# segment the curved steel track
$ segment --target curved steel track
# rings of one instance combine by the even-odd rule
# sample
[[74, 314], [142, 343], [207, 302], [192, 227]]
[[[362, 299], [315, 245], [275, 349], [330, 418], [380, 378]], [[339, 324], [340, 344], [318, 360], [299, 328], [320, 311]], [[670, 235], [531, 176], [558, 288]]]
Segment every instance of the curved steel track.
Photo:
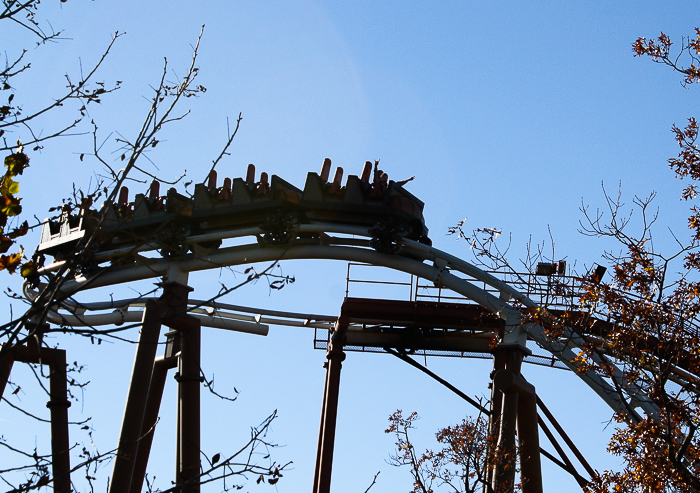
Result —
[[[527, 340], [533, 341], [573, 371], [615, 411], [639, 408], [648, 416], [656, 416], [657, 408], [635, 383], [621, 380], [623, 373], [612, 360], [607, 362], [620, 377], [616, 383], [591, 371], [583, 371], [575, 359], [585, 340], [571, 329], [566, 329], [560, 338], [552, 340], [541, 326], [522, 322], [522, 313], [513, 305], [514, 300], [524, 307], [537, 307], [536, 303], [510, 285], [466, 261], [428, 245], [407, 239], [400, 240], [400, 254], [379, 253], [370, 247], [371, 236], [365, 228], [334, 224], [300, 224], [295, 234], [314, 235], [310, 238], [296, 239], [284, 245], [269, 245], [256, 242], [223, 248], [204, 254], [192, 253], [173, 258], [155, 258], [144, 255], [158, 248], [156, 244], [129, 246], [97, 254], [95, 259], [98, 263], [125, 252], [134, 255], [135, 261], [128, 265], [99, 267], [89, 274], [64, 283], [61, 290], [67, 295], [101, 287], [160, 277], [186, 283], [189, 273], [237, 265], [288, 260], [318, 260], [322, 259], [361, 262], [411, 274], [454, 292], [492, 312], [505, 321], [506, 330], [503, 342], [525, 346]], [[190, 301], [191, 311], [206, 326], [266, 334], [266, 324], [276, 324], [330, 327], [336, 316], [281, 313], [251, 321], [251, 316], [221, 304]], [[140, 321], [139, 301], [126, 300], [121, 302], [75, 304], [68, 302], [50, 314], [50, 322], [79, 326], [115, 324]], [[259, 228], [243, 228], [190, 237], [185, 242], [194, 245], [215, 239], [226, 240], [248, 237], [256, 238], [265, 233]], [[61, 267], [62, 261], [41, 268], [39, 274], [49, 276]], [[115, 309], [111, 314], [89, 315], [85, 311]], [[678, 368], [678, 378], [697, 379]], [[32, 289], [25, 286], [25, 293], [31, 299], [34, 295]]]

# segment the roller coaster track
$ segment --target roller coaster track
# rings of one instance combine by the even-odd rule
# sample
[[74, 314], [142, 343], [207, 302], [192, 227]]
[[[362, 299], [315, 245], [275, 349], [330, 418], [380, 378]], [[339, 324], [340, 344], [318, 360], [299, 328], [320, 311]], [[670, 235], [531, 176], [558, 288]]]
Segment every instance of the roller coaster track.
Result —
[[[116, 266], [64, 283], [62, 292], [69, 294], [111, 285], [161, 277], [180, 279], [183, 274], [237, 265], [288, 260], [319, 260], [323, 259], [360, 262], [408, 273], [429, 281], [442, 288], [451, 290], [504, 319], [507, 330], [504, 342], [526, 344], [526, 340], [532, 340], [574, 372], [616, 412], [639, 407], [648, 415], [655, 416], [658, 409], [637, 385], [625, 381], [612, 382], [591, 371], [582, 371], [575, 359], [586, 340], [568, 328], [560, 339], [552, 340], [541, 326], [522, 323], [522, 311], [509, 302], [516, 300], [525, 307], [536, 308], [537, 304], [500, 279], [455, 256], [418, 242], [406, 239], [400, 241], [402, 255], [380, 253], [369, 246], [371, 238], [366, 229], [330, 224], [314, 224], [297, 227], [297, 234], [312, 233], [319, 235], [316, 239], [299, 239], [284, 245], [261, 245], [257, 242], [225, 248], [203, 255], [191, 253], [177, 258], [144, 258], [132, 265]], [[52, 322], [73, 325], [99, 325], [141, 321], [141, 312], [125, 310], [130, 304], [128, 300], [120, 303], [65, 305], [66, 314], [52, 313]], [[262, 333], [267, 329], [262, 323], [237, 321], [235, 311], [228, 312], [225, 305], [194, 302], [195, 313], [207, 326]], [[326, 315], [289, 314], [289, 316], [265, 319], [265, 323], [294, 325], [307, 320], [327, 326], [335, 322], [337, 317]], [[258, 228], [190, 237], [185, 243], [195, 244], [215, 238], [220, 239], [240, 238], [246, 236], [255, 238], [266, 232]], [[158, 244], [125, 247], [117, 251], [109, 251], [96, 255], [96, 260], [112, 257], [127, 250], [143, 252], [158, 249]], [[83, 315], [81, 311], [107, 308], [118, 310], [110, 315]], [[39, 274], [49, 276], [62, 265], [62, 261], [41, 268]], [[625, 403], [615, 384], [621, 387], [628, 399]], [[337, 236], [333, 234], [353, 235], [352, 238]], [[31, 291], [28, 287], [25, 292], [31, 298]]]
[[[167, 197], [159, 197], [153, 186], [149, 197], [139, 196], [130, 204], [125, 193], [118, 203], [107, 204], [101, 213], [64, 214], [59, 220], [46, 223], [38, 251], [54, 257], [54, 262], [41, 267], [37, 273], [42, 282], [26, 282], [24, 290], [26, 298], [34, 300], [43, 286], [77, 256], [84, 265], [59, 288], [66, 299], [47, 313], [47, 322], [77, 327], [141, 323], [147, 302], [144, 298], [102, 302], [78, 302], [77, 297], [83, 291], [157, 278], [186, 285], [191, 273], [240, 265], [291, 260], [334, 260], [363, 263], [407, 273], [457, 294], [502, 324], [501, 347], [518, 347], [529, 354], [528, 341], [537, 345], [582, 379], [613, 411], [627, 413], [631, 421], [657, 417], [658, 408], [637, 383], [623, 379], [624, 372], [615, 359], [602, 354], [593, 357], [611, 369], [609, 378], [583, 368], [576, 360], [587, 339], [568, 327], [555, 339], [541, 326], [524, 321], [522, 308], [538, 308], [538, 303], [505, 281], [460, 258], [431, 246], [422, 219], [423, 204], [394, 182], [383, 181], [380, 192], [369, 198], [378, 182], [371, 183], [366, 169], [361, 178], [351, 177], [343, 188], [337, 178], [329, 184], [326, 166], [320, 175], [310, 172], [303, 192], [274, 176], [268, 186], [266, 175], [256, 184], [250, 176], [216, 186], [216, 176], [196, 188], [193, 199], [169, 191]], [[295, 313], [231, 305], [214, 301], [188, 299], [187, 312], [203, 326], [265, 335], [271, 324], [306, 327], [338, 332], [338, 315]], [[461, 351], [488, 351], [494, 329], [478, 324], [461, 328], [451, 327], [443, 349], [457, 348]], [[383, 320], [349, 320], [343, 334], [347, 341], [358, 340], [381, 347], [391, 345], [392, 340], [368, 333], [367, 325], [387, 323]], [[678, 382], [694, 389], [698, 384], [698, 377], [679, 367], [674, 374]], [[89, 235], [102, 238], [87, 249], [80, 250]], [[254, 194], [262, 184], [268, 187], [259, 195]]]

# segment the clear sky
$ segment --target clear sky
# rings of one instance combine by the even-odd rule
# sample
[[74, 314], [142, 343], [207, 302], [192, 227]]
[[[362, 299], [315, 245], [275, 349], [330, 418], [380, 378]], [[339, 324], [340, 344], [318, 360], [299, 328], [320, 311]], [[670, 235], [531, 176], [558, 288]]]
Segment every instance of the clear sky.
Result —
[[[64, 85], [66, 72], [76, 79], [79, 71], [95, 62], [115, 31], [124, 32], [97, 78], [106, 82], [123, 81], [121, 89], [90, 110], [101, 139], [135, 135], [148, 107], [148, 99], [167, 56], [171, 81], [184, 73], [201, 25], [205, 25], [198, 64], [206, 94], [188, 102], [192, 114], [164, 131], [161, 145], [150, 154], [150, 171], [172, 179], [187, 171], [187, 180], [200, 181], [225, 140], [228, 126], [242, 112], [242, 126], [219, 175], [242, 177], [249, 162], [302, 188], [307, 171], [318, 171], [325, 156], [355, 175], [366, 160], [379, 160], [392, 179], [416, 178], [406, 187], [425, 203], [425, 218], [435, 247], [468, 259], [469, 247], [446, 235], [447, 229], [466, 217], [466, 228], [495, 227], [513, 235], [512, 259], [521, 257], [530, 236], [537, 242], [548, 239], [550, 229], [556, 245], [556, 255], [582, 268], [600, 260], [604, 245], [577, 233], [582, 198], [594, 208], [604, 204], [600, 183], [615, 191], [620, 182], [625, 202], [655, 190], [660, 211], [659, 245], [663, 247], [666, 224], [683, 236], [686, 205], [678, 200], [681, 185], [664, 163], [678, 152], [670, 129], [695, 114], [697, 95], [668, 70], [633, 56], [631, 45], [638, 36], [655, 37], [662, 30], [677, 41], [700, 23], [698, 2], [468, 1], [406, 2], [231, 1], [173, 2], [71, 0], [66, 3], [46, 2], [37, 15], [65, 33], [66, 40], [35, 50], [31, 39], [3, 25], [0, 44], [10, 58], [28, 39], [32, 69], [17, 85], [16, 98], [29, 109], [52, 99]], [[210, 455], [231, 450], [271, 411], [279, 410], [270, 438], [285, 447], [273, 452], [280, 462], [295, 461], [276, 488], [280, 491], [308, 491], [311, 485], [322, 394], [324, 352], [314, 351], [312, 331], [274, 327], [266, 338], [240, 334], [204, 333], [204, 371], [216, 376], [217, 391], [239, 390], [239, 401], [225, 405], [207, 397], [204, 413], [204, 451]], [[417, 411], [422, 417], [418, 439], [425, 447], [438, 427], [459, 422], [470, 406], [391, 356], [350, 353], [344, 365], [333, 486], [338, 493], [364, 492], [378, 470], [377, 492], [410, 490], [410, 475], [385, 464], [394, 443], [383, 431], [393, 410]], [[89, 367], [82, 378], [90, 381], [82, 404], [71, 407], [72, 418], [92, 416], [93, 438], [102, 452], [116, 444], [134, 347], [126, 342], [93, 346], [76, 338], [56, 337], [56, 343]], [[597, 469], [616, 466], [605, 450], [609, 410], [571, 374], [529, 366], [522, 371]], [[41, 218], [76, 186], [87, 187], [101, 168], [88, 156], [92, 143], [90, 135], [56, 140], [30, 155], [32, 164], [20, 181], [26, 214]], [[228, 296], [229, 303], [336, 315], [345, 292], [345, 264], [289, 262], [281, 267], [298, 282], [271, 294], [263, 283]], [[169, 383], [151, 469], [163, 489], [169, 485], [174, 465], [174, 382]], [[428, 366], [471, 395], [485, 395], [490, 362], [429, 359]], [[219, 281], [231, 283], [231, 272], [192, 275], [195, 297], [204, 297]], [[574, 491], [577, 484], [545, 462], [545, 491]], [[3, 435], [22, 419], [4, 406], [0, 410]], [[109, 139], [104, 148], [119, 167], [117, 146]], [[98, 491], [103, 490], [111, 465], [98, 471]], [[31, 252], [39, 238], [35, 233], [23, 245]], [[37, 428], [36, 441], [41, 447], [46, 432]], [[31, 448], [36, 436], [22, 432]], [[46, 120], [47, 133], [58, 123]], [[30, 392], [15, 397], [31, 401]]]

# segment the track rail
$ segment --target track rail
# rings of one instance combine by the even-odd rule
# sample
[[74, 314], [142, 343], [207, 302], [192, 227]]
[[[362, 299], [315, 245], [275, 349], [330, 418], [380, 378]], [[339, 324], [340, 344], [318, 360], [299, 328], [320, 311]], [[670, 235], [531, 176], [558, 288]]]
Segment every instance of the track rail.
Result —
[[[506, 322], [505, 342], [526, 346], [528, 340], [532, 340], [572, 370], [616, 412], [639, 407], [647, 416], [656, 416], [657, 408], [636, 384], [619, 380], [611, 381], [591, 371], [582, 371], [575, 359], [585, 340], [572, 330], [565, 330], [562, 339], [551, 339], [539, 325], [522, 323], [522, 312], [512, 304], [516, 301], [524, 307], [537, 307], [536, 303], [510, 285], [464, 260], [425, 244], [405, 238], [400, 241], [400, 253], [393, 254], [381, 253], [370, 247], [371, 235], [366, 228], [335, 225], [301, 225], [295, 232], [297, 238], [284, 245], [272, 245], [256, 242], [223, 248], [204, 254], [191, 253], [171, 258], [135, 256], [133, 264], [99, 266], [90, 273], [65, 282], [62, 287], [64, 294], [71, 295], [87, 290], [146, 279], [159, 278], [175, 279], [192, 273], [230, 266], [263, 262], [276, 262], [295, 259], [316, 260], [324, 259], [367, 263], [411, 274], [429, 281], [442, 288], [448, 289], [496, 314]], [[295, 326], [328, 327], [336, 319], [332, 316], [282, 313], [266, 314], [262, 311], [254, 319], [229, 312], [224, 304], [199, 304], [192, 312], [207, 326], [265, 334], [270, 323]], [[94, 305], [84, 304], [65, 305], [49, 314], [53, 322], [74, 325], [92, 325], [115, 324], [141, 321], [138, 305], [128, 301]], [[261, 231], [258, 227], [216, 232], [220, 238], [258, 238]], [[62, 261], [41, 268], [38, 274], [49, 277], [61, 267]], [[116, 311], [110, 314], [90, 315], [84, 311], [99, 306], [103, 308], [108, 306]], [[114, 251], [98, 253], [97, 260], [113, 258]], [[148, 244], [130, 247], [145, 252], [149, 251]], [[35, 294], [27, 285], [24, 292], [30, 300]], [[199, 236], [186, 240], [192, 243], [202, 241]], [[617, 368], [615, 374], [623, 375], [622, 369]], [[129, 245], [118, 249], [125, 252]], [[615, 368], [614, 362], [608, 361], [609, 365]], [[311, 232], [315, 237], [304, 237]], [[631, 419], [641, 419], [638, 414]]]

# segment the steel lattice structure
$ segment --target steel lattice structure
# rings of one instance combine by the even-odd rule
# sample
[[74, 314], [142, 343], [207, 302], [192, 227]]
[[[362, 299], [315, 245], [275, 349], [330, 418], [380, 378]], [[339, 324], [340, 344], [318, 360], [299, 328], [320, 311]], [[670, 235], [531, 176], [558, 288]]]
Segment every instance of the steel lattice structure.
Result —
[[[144, 440], [157, 420], [165, 374], [170, 367], [179, 366], [178, 458], [179, 468], [176, 484], [187, 485], [183, 491], [199, 491], [196, 479], [199, 473], [199, 343], [201, 325], [266, 335], [269, 324], [312, 327], [328, 332], [327, 353], [328, 360], [314, 489], [318, 493], [329, 491], [340, 368], [344, 346], [367, 346], [391, 350], [408, 347], [468, 353], [491, 353], [494, 358], [493, 389], [490, 405], [491, 431], [503, 445], [514, 444], [516, 424], [521, 452], [521, 472], [524, 492], [541, 491], [537, 421], [537, 397], [534, 388], [523, 377], [520, 364], [529, 353], [528, 341], [535, 343], [580, 378], [615, 412], [631, 411], [630, 420], [656, 416], [658, 409], [636, 383], [622, 380], [623, 371], [612, 371], [617, 381], [581, 369], [575, 359], [586, 340], [570, 328], [554, 339], [541, 326], [524, 322], [522, 308], [537, 308], [537, 303], [512, 285], [462, 259], [431, 246], [422, 217], [423, 203], [382, 174], [371, 179], [371, 165], [342, 185], [342, 170], [329, 182], [330, 160], [320, 174], [310, 173], [303, 191], [274, 176], [256, 181], [254, 169], [243, 179], [226, 180], [217, 188], [215, 173], [188, 198], [172, 190], [161, 198], [155, 181], [148, 196], [140, 195], [131, 203], [125, 191], [117, 203], [107, 203], [101, 211], [80, 211], [46, 223], [38, 251], [55, 259], [38, 270], [41, 282], [25, 283], [26, 298], [35, 300], [45, 285], [72, 262], [76, 275], [59, 286], [65, 300], [47, 312], [43, 322], [71, 326], [95, 326], [128, 323], [143, 323], [110, 492], [140, 491], [151, 442]], [[295, 259], [358, 262], [412, 274], [469, 301], [461, 304], [405, 304], [374, 300], [381, 310], [348, 297], [339, 315], [293, 313], [190, 299], [187, 285], [190, 273], [231, 266]], [[160, 298], [78, 302], [74, 296], [83, 291], [147, 279], [163, 279], [163, 294]], [[154, 350], [163, 324], [171, 328], [165, 354], [157, 357]], [[697, 377], [678, 367], [677, 379], [696, 385]], [[492, 481], [501, 481], [508, 471], [494, 471]], [[567, 458], [563, 458], [565, 468], [577, 476]], [[392, 331], [367, 329], [392, 326]], [[615, 369], [615, 360], [605, 362]], [[55, 491], [62, 491], [57, 480]]]

